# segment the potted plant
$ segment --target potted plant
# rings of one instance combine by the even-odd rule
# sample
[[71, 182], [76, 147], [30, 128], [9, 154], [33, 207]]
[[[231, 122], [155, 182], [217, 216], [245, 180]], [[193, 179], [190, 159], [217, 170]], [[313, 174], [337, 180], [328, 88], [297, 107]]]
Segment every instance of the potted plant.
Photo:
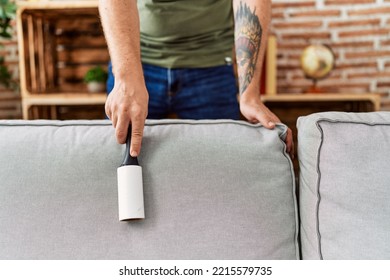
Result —
[[92, 68], [88, 70], [84, 77], [84, 81], [88, 84], [87, 85], [89, 92], [93, 92], [94, 93], [99, 92], [103, 92], [105, 89], [105, 85], [107, 78], [107, 73], [102, 67], [98, 66]]

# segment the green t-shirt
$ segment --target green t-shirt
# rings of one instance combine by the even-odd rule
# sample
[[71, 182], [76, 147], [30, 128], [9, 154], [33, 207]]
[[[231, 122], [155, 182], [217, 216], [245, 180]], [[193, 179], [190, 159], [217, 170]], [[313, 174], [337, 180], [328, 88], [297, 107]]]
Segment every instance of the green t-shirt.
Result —
[[234, 39], [232, 0], [138, 0], [138, 7], [140, 16], [141, 30], [141, 44], [142, 62], [150, 64], [170, 68], [183, 68], [208, 67], [221, 65], [225, 64], [225, 57], [232, 57], [232, 51]]

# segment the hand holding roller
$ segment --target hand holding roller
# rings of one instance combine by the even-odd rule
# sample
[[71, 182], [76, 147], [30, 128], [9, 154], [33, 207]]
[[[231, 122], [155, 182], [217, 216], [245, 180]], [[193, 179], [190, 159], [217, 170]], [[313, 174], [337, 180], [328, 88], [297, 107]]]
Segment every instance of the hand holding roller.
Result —
[[130, 125], [128, 132], [126, 143], [126, 150], [124, 159], [122, 165], [117, 169], [118, 187], [118, 195], [119, 217], [119, 221], [126, 221], [140, 219], [145, 219], [144, 208], [143, 187], [142, 172], [142, 168], [143, 167], [139, 166], [137, 157], [133, 157], [130, 155], [131, 137], [131, 127]]

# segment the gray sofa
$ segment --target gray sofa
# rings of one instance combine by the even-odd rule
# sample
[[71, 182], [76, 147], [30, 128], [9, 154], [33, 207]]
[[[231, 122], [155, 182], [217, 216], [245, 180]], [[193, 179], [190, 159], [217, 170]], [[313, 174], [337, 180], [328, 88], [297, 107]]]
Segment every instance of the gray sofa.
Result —
[[312, 115], [298, 119], [298, 137], [299, 147], [298, 154], [300, 170], [300, 231], [303, 259], [390, 259], [390, 112], [370, 113], [350, 113], [329, 112]]
[[125, 147], [116, 143], [112, 126], [108, 121], [0, 121], [0, 259], [301, 259], [390, 259], [390, 209], [389, 204], [390, 192], [388, 171], [390, 138], [390, 114], [384, 113], [361, 114], [326, 113], [313, 115], [299, 119], [299, 153], [300, 165], [299, 212], [292, 164], [285, 151], [284, 139], [287, 127], [279, 124], [275, 130], [267, 130], [260, 126], [238, 121], [186, 121], [176, 120], [146, 121], [142, 151], [139, 161], [143, 169], [146, 220], [127, 222], [118, 222], [117, 182], [116, 171], [123, 158]]

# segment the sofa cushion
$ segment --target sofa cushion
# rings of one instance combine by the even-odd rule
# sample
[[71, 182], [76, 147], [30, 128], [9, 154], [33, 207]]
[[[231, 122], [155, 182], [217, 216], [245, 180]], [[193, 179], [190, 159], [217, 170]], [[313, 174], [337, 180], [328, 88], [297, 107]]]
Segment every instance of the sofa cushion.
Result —
[[300, 183], [299, 181], [302, 255], [303, 259], [390, 259], [390, 253], [390, 152], [390, 113], [385, 112], [371, 113], [350, 113], [328, 112], [315, 114], [298, 119], [298, 153], [300, 168]]
[[117, 178], [116, 172], [123, 159], [125, 146], [116, 143], [113, 129], [109, 121], [0, 121], [0, 259], [298, 259], [296, 208], [294, 194], [294, 180], [291, 162], [286, 154], [283, 139], [287, 129], [281, 125], [272, 131], [259, 126], [237, 121], [193, 121], [163, 120], [146, 122], [142, 151], [139, 161], [143, 168], [145, 207], [146, 220], [127, 222], [118, 222]]

